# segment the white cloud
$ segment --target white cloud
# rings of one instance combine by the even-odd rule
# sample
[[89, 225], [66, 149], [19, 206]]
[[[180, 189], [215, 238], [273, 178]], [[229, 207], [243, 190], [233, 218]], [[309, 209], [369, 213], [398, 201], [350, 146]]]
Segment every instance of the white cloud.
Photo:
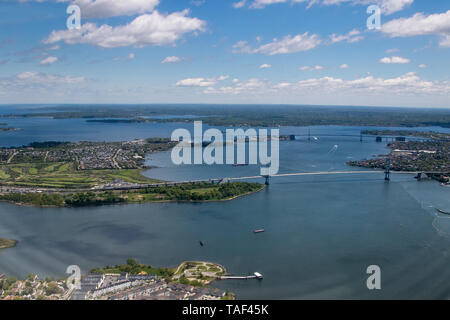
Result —
[[171, 63], [177, 63], [182, 61], [184, 59], [177, 56], [169, 56], [167, 57], [163, 60], [161, 62], [162, 64]]
[[424, 64], [422, 64], [418, 65], [419, 68], [423, 68], [421, 69], [428, 67]]
[[316, 4], [326, 6], [335, 5], [339, 5], [345, 3], [352, 5], [363, 5], [376, 4], [380, 6], [382, 10], [382, 13], [389, 15], [396, 12], [400, 11], [411, 5], [415, 0], [255, 0], [250, 4], [250, 8], [261, 9], [269, 5], [281, 3], [307, 3], [307, 8], [309, 8]]
[[389, 15], [402, 10], [405, 8], [410, 6], [414, 1], [415, 0], [378, 0], [377, 3], [381, 6], [382, 12], [382, 13]]
[[230, 76], [223, 75], [221, 77], [220, 75], [217, 79], [217, 81], [224, 81], [230, 78], [228, 77]]
[[[77, 77], [66, 75], [62, 75], [36, 72], [34, 71], [26, 71], [7, 77], [0, 78], [0, 96], [2, 96], [2, 101], [23, 101], [29, 103], [36, 101], [44, 102], [45, 100], [52, 99], [56, 97], [63, 99], [68, 97], [74, 98], [82, 96], [90, 86], [89, 82], [83, 77]], [[69, 102], [70, 98], [68, 100], [63, 100]]]
[[218, 82], [217, 81], [213, 79], [197, 78], [189, 78], [178, 81], [176, 84], [176, 86], [188, 87], [208, 87], [216, 84]]
[[189, 78], [183, 79], [177, 82], [175, 86], [184, 87], [209, 87], [214, 85], [229, 78], [229, 76], [225, 76], [223, 75], [216, 78], [205, 78], [201, 77], [197, 78]]
[[342, 64], [340, 67], [340, 69], [345, 69], [349, 68], [349, 65], [347, 64]]
[[258, 68], [263, 69], [265, 69], [273, 67], [269, 64], [263, 64]]
[[206, 22], [196, 18], [186, 17], [190, 12], [188, 9], [183, 11], [165, 15], [155, 11], [150, 14], [146, 14], [136, 17], [133, 21], [126, 25], [113, 27], [106, 24], [99, 27], [95, 24], [91, 23], [86, 23], [79, 29], [53, 31], [48, 38], [43, 43], [50, 44], [63, 41], [67, 44], [90, 44], [106, 48], [110, 48], [126, 46], [144, 47], [150, 45], [158, 46], [167, 45], [172, 45], [185, 34], [204, 30]]
[[384, 52], [388, 53], [392, 53], [399, 52], [399, 49], [397, 48], [390, 48], [392, 49], [388, 49]]
[[83, 83], [87, 80], [83, 77], [62, 76], [55, 74], [42, 73], [31, 71], [26, 71], [28, 72], [23, 72], [10, 77], [4, 78], [0, 78], [0, 89], [5, 89], [15, 91], [24, 89], [43, 88], [51, 88], [55, 86], [64, 85], [73, 85]]
[[284, 3], [288, 1], [286, 0], [254, 0], [252, 4], [251, 2], [250, 8], [254, 8], [258, 9], [263, 8], [268, 5], [279, 3]]
[[384, 33], [392, 37], [408, 37], [426, 35], [441, 35], [443, 39], [439, 42], [441, 47], [450, 47], [450, 9], [446, 13], [425, 15], [424, 13], [415, 13], [412, 17], [406, 18], [395, 19], [383, 24], [381, 30]]
[[257, 78], [251, 78], [246, 81], [242, 82], [235, 82], [234, 85], [229, 86], [225, 86], [217, 88], [211, 87], [206, 88], [203, 92], [207, 94], [231, 94], [235, 95], [240, 94], [253, 94], [263, 92], [267, 90], [273, 91], [268, 82]]
[[442, 47], [450, 47], [450, 35], [447, 35], [443, 37], [439, 44], [441, 48]]
[[151, 12], [159, 4], [159, 0], [75, 0], [71, 2], [79, 6], [81, 10], [83, 18], [103, 18], [108, 17], [141, 14]]
[[353, 43], [358, 42], [364, 39], [364, 37], [360, 35], [360, 31], [353, 29], [348, 33], [344, 35], [340, 35], [332, 34], [330, 37], [331, 44], [332, 43], [336, 43], [340, 42], [345, 41], [349, 43]]
[[388, 64], [406, 64], [410, 62], [410, 60], [409, 59], [397, 56], [392, 56], [394, 57], [385, 57], [381, 59], [380, 60], [381, 63]]
[[43, 65], [50, 65], [58, 61], [58, 58], [53, 56], [50, 56], [40, 61], [40, 64]]
[[299, 68], [300, 71], [312, 71], [323, 70], [324, 68], [323, 66], [317, 65], [315, 66], [311, 66], [313, 67], [308, 66], [304, 66]]
[[294, 36], [288, 35], [280, 40], [276, 38], [271, 42], [260, 46], [256, 48], [252, 48], [246, 41], [240, 41], [233, 46], [233, 53], [241, 53], [264, 54], [270, 55], [285, 54], [294, 53], [303, 51], [307, 51], [313, 49], [318, 46], [322, 42], [316, 34], [309, 35], [307, 31], [305, 33]]
[[[149, 13], [153, 11], [155, 7], [159, 5], [159, 0], [52, 0], [55, 2], [66, 2], [77, 5], [81, 8], [82, 18], [103, 18], [119, 16], [129, 16], [139, 14]], [[45, 2], [49, 0], [34, 0], [36, 2]], [[27, 2], [32, 0], [19, 0], [19, 2]]]
[[243, 1], [240, 1], [232, 3], [233, 8], [241, 8], [245, 6], [246, 2], [246, 0], [241, 0]]
[[216, 87], [208, 86], [203, 93], [214, 94], [240, 94], [244, 95], [248, 94], [263, 95], [268, 92], [275, 96], [278, 94], [291, 95], [301, 95], [313, 92], [315, 95], [328, 96], [332, 97], [337, 95], [358, 96], [372, 95], [386, 98], [387, 95], [403, 96], [428, 95], [445, 96], [450, 93], [450, 82], [428, 81], [420, 79], [415, 72], [410, 72], [398, 77], [390, 78], [376, 78], [369, 76], [352, 80], [344, 80], [327, 76], [320, 78], [314, 78], [303, 80], [296, 82], [282, 82], [275, 84], [270, 83], [265, 80], [257, 79], [253, 78], [243, 82], [239, 82], [229, 86]]

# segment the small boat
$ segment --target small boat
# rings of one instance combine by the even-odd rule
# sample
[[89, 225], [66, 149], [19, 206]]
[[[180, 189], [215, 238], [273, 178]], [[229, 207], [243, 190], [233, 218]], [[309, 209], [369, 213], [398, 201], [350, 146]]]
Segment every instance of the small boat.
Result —
[[265, 230], [263, 229], [257, 229], [259, 230], [255, 230], [252, 232], [256, 234], [265, 232]]
[[262, 274], [258, 272], [254, 272], [254, 276], [259, 280], [262, 280], [263, 279], [263, 275]]
[[236, 167], [248, 166], [248, 164], [234, 164], [231, 166]]
[[437, 211], [443, 214], [450, 215], [450, 212], [447, 212], [443, 210], [439, 209], [436, 208]]
[[203, 248], [204, 244], [202, 241], [201, 241], [199, 241], [200, 246], [202, 246]]

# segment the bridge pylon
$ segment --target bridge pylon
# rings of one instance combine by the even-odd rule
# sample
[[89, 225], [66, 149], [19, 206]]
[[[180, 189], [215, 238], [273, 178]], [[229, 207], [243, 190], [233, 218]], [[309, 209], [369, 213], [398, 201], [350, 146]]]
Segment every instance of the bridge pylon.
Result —
[[390, 158], [386, 158], [385, 170], [384, 174], [385, 172], [385, 181], [390, 181]]

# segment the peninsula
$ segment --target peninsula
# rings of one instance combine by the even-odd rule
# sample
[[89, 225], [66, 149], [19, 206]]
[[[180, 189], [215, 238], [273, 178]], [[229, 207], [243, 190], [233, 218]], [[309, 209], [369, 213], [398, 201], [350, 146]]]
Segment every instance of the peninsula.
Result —
[[126, 203], [138, 203], [172, 201], [219, 201], [228, 200], [262, 190], [264, 186], [258, 183], [236, 182], [218, 184], [207, 182], [179, 183], [168, 183], [145, 177], [141, 173], [146, 169], [145, 158], [148, 153], [170, 150], [175, 144], [168, 139], [155, 138], [120, 142], [78, 142], [74, 143], [49, 141], [32, 143], [26, 146], [15, 148], [0, 148], [0, 201], [7, 201], [22, 205], [47, 206], [61, 207], [65, 206], [76, 207], [81, 206]]

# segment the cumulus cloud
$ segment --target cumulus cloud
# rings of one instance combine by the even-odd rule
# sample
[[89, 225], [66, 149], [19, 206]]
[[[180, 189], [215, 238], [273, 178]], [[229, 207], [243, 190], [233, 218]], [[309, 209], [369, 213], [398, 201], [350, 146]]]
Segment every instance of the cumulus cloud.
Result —
[[385, 57], [381, 59], [380, 60], [381, 63], [388, 64], [406, 64], [410, 62], [410, 60], [409, 59], [397, 56], [392, 56], [394, 57]]
[[171, 63], [177, 63], [182, 61], [183, 59], [177, 56], [169, 56], [167, 57], [161, 61], [162, 64]]
[[273, 67], [269, 64], [263, 64], [258, 68], [263, 69], [265, 69]]
[[40, 61], [40, 64], [43, 65], [50, 65], [58, 61], [58, 58], [53, 56], [50, 56]]
[[320, 78], [314, 78], [303, 80], [296, 82], [282, 82], [275, 84], [270, 83], [265, 80], [255, 78], [242, 82], [237, 82], [232, 85], [215, 88], [210, 86], [203, 93], [214, 94], [263, 94], [267, 92], [290, 94], [300, 94], [313, 92], [332, 95], [339, 94], [348, 94], [358, 96], [366, 94], [383, 96], [390, 95], [401, 95], [405, 96], [412, 95], [448, 95], [450, 92], [450, 82], [428, 81], [420, 79], [415, 72], [410, 72], [403, 75], [392, 78], [377, 78], [370, 76], [354, 79], [356, 80], [345, 80], [327, 76]]
[[82, 18], [103, 18], [119, 16], [129, 16], [139, 14], [149, 13], [153, 11], [155, 7], [159, 5], [159, 0], [19, 0], [19, 2], [29, 2], [27, 1], [42, 2], [50, 1], [57, 2], [66, 2], [70, 4], [74, 4], [79, 6], [81, 10]]
[[240, 1], [232, 3], [233, 8], [241, 8], [245, 6], [246, 2], [246, 0], [241, 0], [243, 1]]
[[381, 30], [384, 33], [392, 37], [408, 37], [426, 35], [441, 35], [443, 39], [439, 42], [441, 47], [450, 47], [450, 9], [446, 13], [425, 15], [424, 13], [417, 13], [408, 18], [395, 19], [383, 24]]
[[99, 27], [93, 23], [86, 23], [82, 25], [80, 29], [65, 30], [53, 31], [44, 41], [45, 44], [51, 44], [63, 41], [67, 44], [90, 44], [106, 48], [110, 48], [128, 46], [142, 47], [150, 45], [156, 46], [169, 45], [174, 45], [184, 34], [203, 31], [206, 25], [206, 22], [196, 18], [187, 17], [190, 12], [187, 8], [186, 10], [169, 14], [161, 14], [157, 11], [136, 17], [133, 21], [126, 25], [113, 27], [106, 24]]
[[252, 78], [242, 82], [236, 81], [238, 82], [233, 82], [233, 85], [216, 88], [210, 86], [203, 91], [204, 93], [209, 94], [231, 94], [235, 95], [240, 94], [255, 94], [270, 91], [274, 91], [269, 82], [256, 78]]
[[347, 64], [342, 64], [340, 67], [340, 69], [345, 69], [349, 68], [349, 65]]
[[348, 33], [344, 35], [340, 35], [332, 34], [330, 37], [331, 44], [332, 43], [336, 43], [340, 42], [345, 41], [349, 43], [353, 43], [358, 42], [364, 39], [364, 37], [360, 35], [360, 31], [359, 31], [355, 29], [353, 30], [352, 30]]
[[253, 48], [245, 41], [241, 41], [237, 43], [233, 46], [233, 53], [239, 53], [264, 54], [270, 55], [285, 54], [300, 52], [303, 51], [307, 51], [313, 49], [318, 46], [321, 42], [318, 35], [314, 34], [310, 35], [307, 31], [306, 33], [296, 35], [294, 36], [288, 35], [281, 39], [282, 40], [276, 38], [272, 40], [272, 42]]
[[418, 67], [423, 69], [424, 68], [428, 67], [424, 64], [420, 64]]
[[214, 85], [229, 78], [230, 77], [226, 76], [223, 75], [216, 78], [205, 78], [201, 77], [197, 78], [189, 78], [183, 79], [177, 82], [175, 86], [184, 87], [209, 87]]

